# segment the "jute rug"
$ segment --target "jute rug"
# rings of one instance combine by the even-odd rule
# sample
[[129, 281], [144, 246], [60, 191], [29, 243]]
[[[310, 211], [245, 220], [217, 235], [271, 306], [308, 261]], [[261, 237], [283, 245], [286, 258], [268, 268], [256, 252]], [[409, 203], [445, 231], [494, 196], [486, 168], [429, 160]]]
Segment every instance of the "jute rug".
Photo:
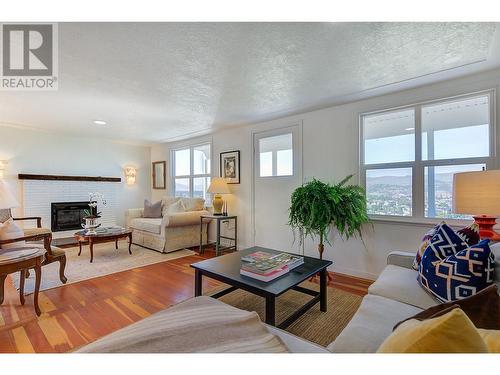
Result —
[[[290, 333], [316, 343], [322, 346], [327, 346], [338, 336], [352, 318], [361, 303], [362, 297], [337, 289], [328, 287], [328, 298], [327, 313], [319, 311], [319, 305], [318, 303], [285, 330]], [[237, 290], [220, 298], [220, 300], [235, 307], [249, 311], [256, 311], [264, 322], [265, 319], [265, 299], [242, 290]], [[278, 325], [301, 306], [313, 297], [291, 290], [278, 297], [276, 303], [276, 320]], [[306, 281], [300, 285], [309, 289], [319, 290], [319, 285]], [[209, 293], [210, 295], [224, 288], [217, 288], [217, 290]]]
[[[118, 241], [119, 249], [116, 251], [114, 242], [98, 244], [94, 245], [94, 256], [93, 263], [90, 263], [90, 255], [88, 245], [83, 247], [81, 256], [78, 256], [78, 247], [65, 248], [67, 261], [65, 270], [65, 274], [68, 280], [66, 284], [62, 284], [59, 278], [59, 263], [57, 262], [42, 267], [42, 277], [40, 290], [45, 290], [81, 281], [115, 273], [143, 266], [154, 264], [195, 254], [195, 252], [186, 249], [164, 254], [132, 244], [132, 256], [128, 252], [128, 241]], [[30, 294], [34, 292], [34, 288], [35, 276], [32, 270], [30, 276], [26, 281], [25, 286], [25, 294]], [[11, 275], [15, 287], [19, 290], [19, 281], [20, 277], [19, 272]]]

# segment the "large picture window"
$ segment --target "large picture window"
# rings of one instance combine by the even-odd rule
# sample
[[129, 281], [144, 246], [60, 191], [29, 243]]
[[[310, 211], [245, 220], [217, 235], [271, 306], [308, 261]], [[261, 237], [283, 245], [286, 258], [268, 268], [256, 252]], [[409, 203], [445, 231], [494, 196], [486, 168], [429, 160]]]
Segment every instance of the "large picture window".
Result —
[[173, 150], [171, 153], [172, 160], [171, 177], [172, 184], [171, 188], [174, 196], [189, 197], [200, 197], [205, 199], [208, 204], [209, 197], [206, 192], [210, 183], [211, 169], [211, 145], [209, 143]]
[[401, 217], [421, 219], [428, 218], [466, 219], [468, 216], [452, 214], [452, 185], [454, 173], [492, 168], [495, 164], [495, 146], [493, 116], [494, 91], [480, 93], [414, 105], [396, 109], [364, 114], [360, 115], [361, 139], [360, 167], [363, 182], [367, 192], [368, 213], [374, 217]]

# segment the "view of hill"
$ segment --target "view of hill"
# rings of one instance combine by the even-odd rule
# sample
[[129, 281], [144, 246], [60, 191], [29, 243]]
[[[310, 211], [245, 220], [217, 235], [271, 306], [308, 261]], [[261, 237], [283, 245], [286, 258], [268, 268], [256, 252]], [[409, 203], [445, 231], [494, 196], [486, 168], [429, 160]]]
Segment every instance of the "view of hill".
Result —
[[[367, 187], [367, 194], [368, 210], [370, 214], [406, 216], [411, 216], [412, 198], [412, 180], [410, 175], [405, 176], [389, 176], [367, 177], [366, 185]], [[465, 216], [452, 213], [452, 195], [453, 173], [439, 173], [435, 175], [435, 196], [434, 207], [428, 207], [427, 197], [425, 211], [427, 216], [429, 212], [435, 212], [433, 216], [443, 218], [468, 218]]]

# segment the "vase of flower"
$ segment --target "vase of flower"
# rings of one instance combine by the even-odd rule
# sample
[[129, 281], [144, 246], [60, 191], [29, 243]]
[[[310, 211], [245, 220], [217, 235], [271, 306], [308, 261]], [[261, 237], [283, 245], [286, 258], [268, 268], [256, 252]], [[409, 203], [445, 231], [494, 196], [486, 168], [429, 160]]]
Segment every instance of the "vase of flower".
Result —
[[96, 230], [95, 229], [102, 225], [98, 223], [97, 220], [99, 217], [86, 216], [83, 218], [85, 222], [82, 226], [86, 231], [86, 235], [93, 235], [97, 234]]
[[97, 193], [89, 193], [89, 210], [85, 210], [84, 213], [85, 216], [83, 217], [84, 223], [82, 223], [82, 228], [86, 230], [86, 235], [93, 235], [97, 234], [96, 229], [102, 225], [97, 221], [101, 216], [101, 212], [97, 212], [97, 199], [100, 199], [103, 205], [106, 206], [106, 201], [101, 193], [95, 192]]

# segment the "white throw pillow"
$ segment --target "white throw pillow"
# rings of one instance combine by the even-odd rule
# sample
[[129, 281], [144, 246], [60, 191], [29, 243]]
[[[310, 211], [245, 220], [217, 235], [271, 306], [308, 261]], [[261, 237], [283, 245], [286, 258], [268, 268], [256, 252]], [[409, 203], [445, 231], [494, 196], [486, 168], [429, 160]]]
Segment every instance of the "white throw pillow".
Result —
[[182, 201], [183, 200], [179, 200], [174, 203], [168, 206], [166, 211], [168, 216], [169, 213], [170, 214], [185, 212], [185, 207]]
[[165, 216], [168, 214], [168, 207], [169, 207], [173, 204], [174, 204], [182, 198], [178, 197], [165, 196], [163, 197], [162, 198], [162, 215]]
[[[0, 240], [6, 240], [23, 237], [25, 232], [15, 223], [13, 219], [10, 219], [5, 222], [0, 224]], [[4, 249], [9, 249], [21, 247], [27, 244], [25, 241], [21, 241], [2, 245], [1, 248]]]
[[204, 205], [205, 201], [203, 198], [184, 198], [182, 199], [185, 209], [185, 211], [200, 211], [204, 209]]

